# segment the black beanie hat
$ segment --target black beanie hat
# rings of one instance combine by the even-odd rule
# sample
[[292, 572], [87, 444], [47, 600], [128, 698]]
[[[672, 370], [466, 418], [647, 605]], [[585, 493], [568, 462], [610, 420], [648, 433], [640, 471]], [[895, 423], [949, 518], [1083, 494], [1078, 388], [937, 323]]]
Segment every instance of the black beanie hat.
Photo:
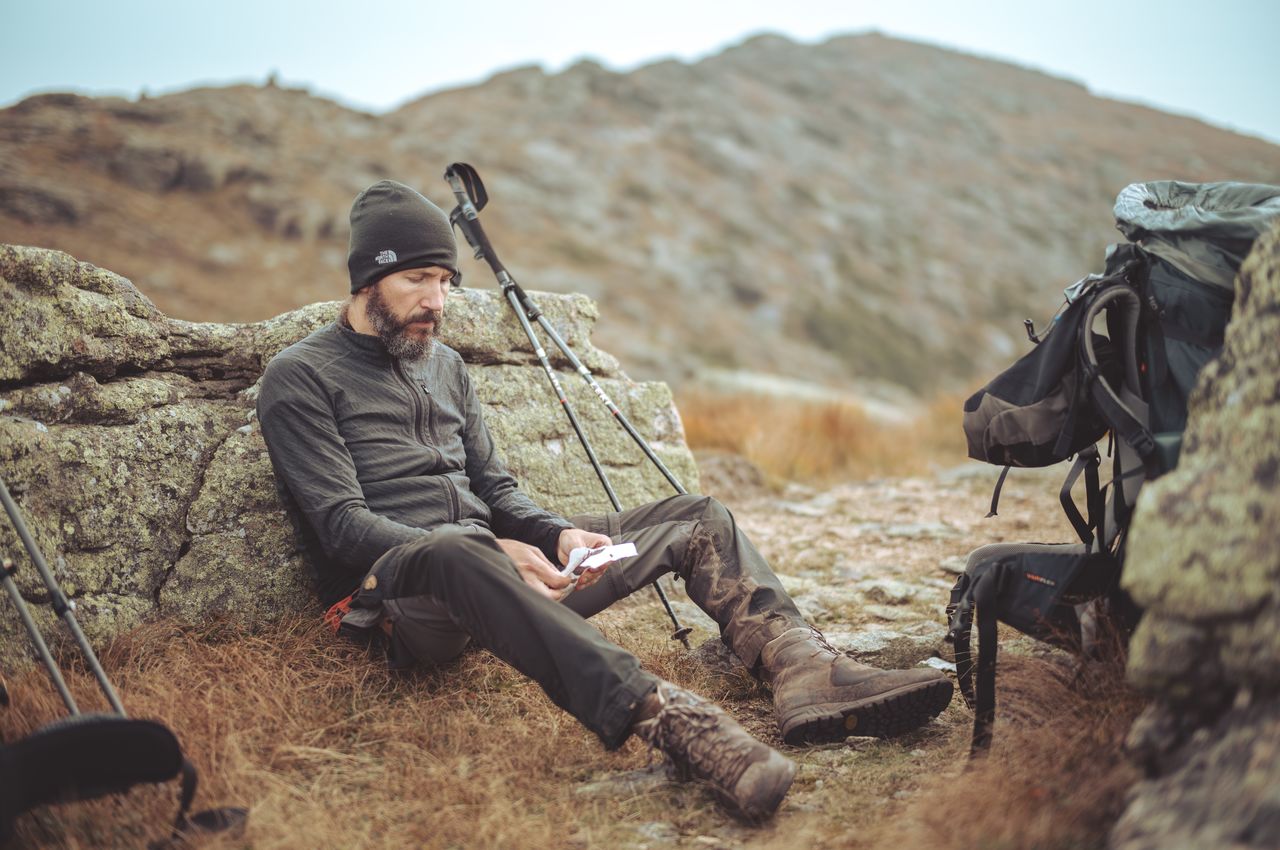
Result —
[[406, 269], [440, 266], [454, 272], [453, 283], [459, 284], [456, 243], [448, 217], [442, 210], [415, 190], [399, 182], [384, 179], [367, 188], [355, 199], [350, 212], [350, 237], [348, 261], [352, 294], [385, 276]]

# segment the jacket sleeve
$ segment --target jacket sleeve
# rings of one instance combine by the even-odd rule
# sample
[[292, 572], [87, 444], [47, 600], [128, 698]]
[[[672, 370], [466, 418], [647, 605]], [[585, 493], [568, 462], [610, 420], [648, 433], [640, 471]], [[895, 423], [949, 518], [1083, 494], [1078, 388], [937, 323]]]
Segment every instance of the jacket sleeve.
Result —
[[366, 570], [390, 548], [429, 535], [429, 531], [398, 523], [369, 510], [356, 474], [354, 462], [337, 427], [333, 403], [312, 369], [300, 361], [275, 359], [265, 372], [257, 405], [258, 416], [275, 474], [284, 484], [315, 533], [326, 556], [346, 568]]
[[493, 531], [500, 537], [507, 537], [538, 546], [554, 564], [557, 560], [558, 537], [561, 531], [572, 526], [567, 520], [539, 507], [523, 492], [500, 458], [482, 414], [482, 409], [465, 369], [463, 375], [463, 412], [464, 420], [463, 439], [466, 451], [466, 471], [474, 492], [488, 505], [492, 513]]

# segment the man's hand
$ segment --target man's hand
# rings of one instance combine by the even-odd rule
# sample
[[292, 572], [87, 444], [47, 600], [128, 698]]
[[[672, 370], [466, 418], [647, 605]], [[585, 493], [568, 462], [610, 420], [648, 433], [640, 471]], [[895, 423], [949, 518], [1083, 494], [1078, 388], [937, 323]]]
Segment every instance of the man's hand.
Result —
[[497, 543], [514, 563], [522, 579], [536, 591], [554, 601], [558, 601], [565, 595], [563, 591], [572, 583], [570, 578], [560, 575], [560, 573], [537, 547], [512, 539], [498, 538]]
[[[576, 528], [568, 528], [561, 532], [558, 539], [557, 553], [562, 566], [567, 566], [573, 549], [583, 547], [591, 549], [612, 544], [612, 539], [605, 535], [591, 532]], [[576, 589], [581, 590], [590, 586], [600, 579], [608, 567], [607, 564], [598, 570], [588, 570], [583, 572], [577, 580]]]

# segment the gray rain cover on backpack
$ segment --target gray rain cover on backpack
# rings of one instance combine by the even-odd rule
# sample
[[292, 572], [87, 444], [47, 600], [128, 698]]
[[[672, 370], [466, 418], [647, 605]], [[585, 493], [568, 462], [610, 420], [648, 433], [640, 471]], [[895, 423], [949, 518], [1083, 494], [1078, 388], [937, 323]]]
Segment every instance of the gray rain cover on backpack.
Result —
[[1118, 194], [1114, 210], [1118, 229], [1130, 240], [1148, 252], [1164, 260], [1192, 279], [1233, 289], [1235, 275], [1253, 243], [1280, 214], [1280, 186], [1228, 182], [1196, 184], [1173, 181], [1130, 184]]
[[1194, 184], [1171, 181], [1132, 184], [1119, 193], [1114, 210], [1118, 229], [1147, 256], [1144, 297], [1158, 321], [1151, 321], [1140, 357], [1149, 367], [1146, 397], [1151, 406], [1151, 430], [1156, 433], [1179, 433], [1185, 428], [1187, 399], [1203, 366], [1220, 352], [1234, 297], [1234, 279], [1253, 242], [1280, 216], [1280, 186], [1227, 182]]

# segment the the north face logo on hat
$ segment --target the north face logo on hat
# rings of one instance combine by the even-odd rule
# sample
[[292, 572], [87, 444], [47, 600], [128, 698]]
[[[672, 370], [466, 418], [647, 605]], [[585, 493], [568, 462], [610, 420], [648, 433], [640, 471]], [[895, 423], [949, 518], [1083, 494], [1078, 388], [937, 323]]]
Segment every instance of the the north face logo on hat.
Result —
[[397, 254], [392, 250], [388, 249], [380, 252], [375, 258], [375, 262], [381, 265], [394, 263], [397, 262]]

